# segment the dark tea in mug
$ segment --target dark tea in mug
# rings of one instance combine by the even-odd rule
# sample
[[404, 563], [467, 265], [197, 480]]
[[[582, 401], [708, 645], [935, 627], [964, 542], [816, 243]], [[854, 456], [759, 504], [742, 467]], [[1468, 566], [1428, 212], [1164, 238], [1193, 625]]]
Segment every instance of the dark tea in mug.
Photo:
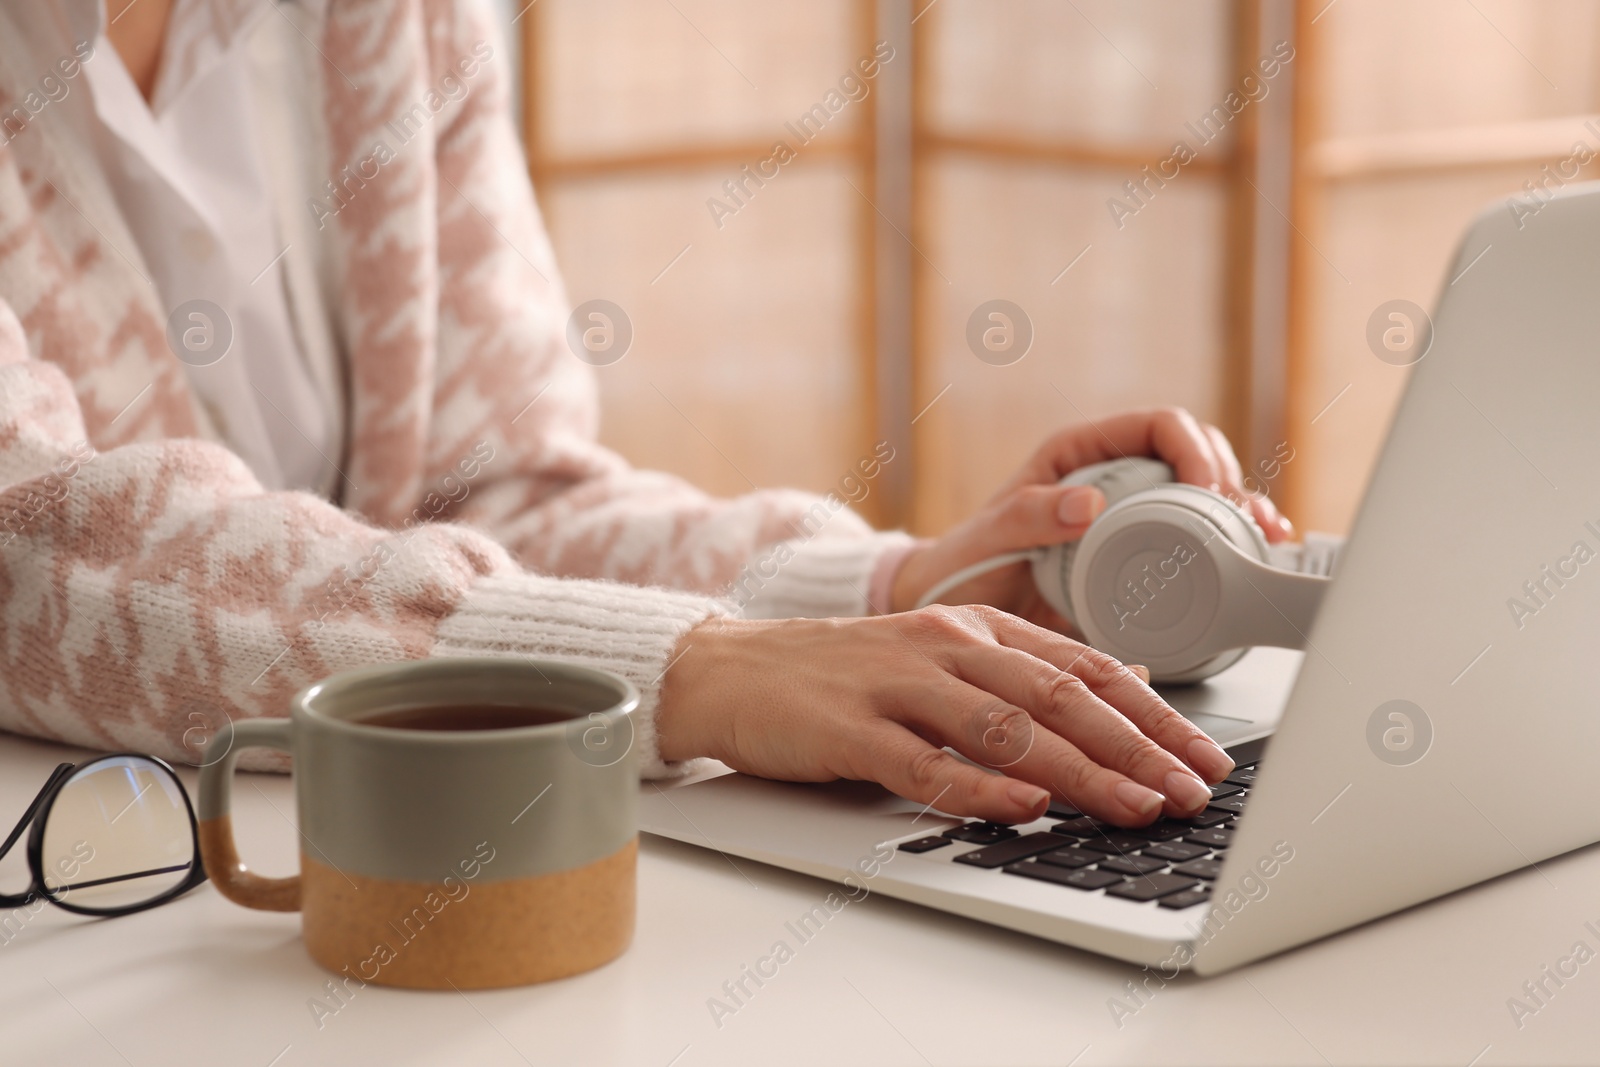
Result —
[[351, 718], [353, 722], [392, 729], [430, 731], [478, 731], [511, 729], [565, 722], [575, 717], [572, 712], [527, 706], [483, 705], [462, 705], [458, 706], [429, 706], [385, 710]]

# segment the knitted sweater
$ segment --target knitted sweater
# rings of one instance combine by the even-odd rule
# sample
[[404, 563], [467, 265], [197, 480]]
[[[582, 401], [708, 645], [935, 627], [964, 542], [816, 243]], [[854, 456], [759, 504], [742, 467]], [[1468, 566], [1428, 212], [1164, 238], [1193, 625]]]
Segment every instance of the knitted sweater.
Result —
[[[318, 678], [359, 665], [445, 655], [546, 656], [587, 663], [628, 677], [644, 695], [634, 736], [644, 774], [664, 775], [652, 725], [662, 679], [682, 634], [711, 614], [736, 611], [765, 617], [863, 615], [873, 566], [905, 536], [875, 533], [839, 500], [779, 489], [714, 500], [670, 475], [635, 469], [597, 443], [593, 372], [565, 346], [567, 305], [513, 132], [503, 63], [481, 64], [470, 93], [445, 105], [316, 231], [316, 257], [330, 265], [331, 318], [348, 381], [347, 440], [338, 502], [299, 492], [267, 492], [227, 448], [166, 343], [166, 315], [93, 156], [80, 66], [94, 51], [65, 24], [54, 41], [26, 40], [0, 7], [0, 728], [92, 747], [139, 750], [193, 762], [199, 725], [215, 727], [221, 717], [284, 716], [291, 694]], [[397, 119], [496, 37], [480, 0], [330, 0], [320, 27], [317, 148], [336, 184], [361, 171]], [[282, 766], [261, 752], [245, 765]], [[892, 457], [881, 448], [859, 474]], [[326, 186], [301, 198], [326, 202]], [[165, 62], [199, 61], [181, 50]]]

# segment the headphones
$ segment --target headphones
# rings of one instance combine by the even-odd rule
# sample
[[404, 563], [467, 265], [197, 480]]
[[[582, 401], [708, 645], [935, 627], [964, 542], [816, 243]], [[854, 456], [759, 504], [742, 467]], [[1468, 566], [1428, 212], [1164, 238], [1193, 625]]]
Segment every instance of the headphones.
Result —
[[956, 573], [929, 590], [916, 606], [927, 606], [951, 589], [987, 571], [1027, 559], [1042, 598], [1083, 632], [1090, 645], [1125, 662], [1147, 665], [1154, 682], [1193, 683], [1225, 670], [1257, 644], [1301, 650], [1330, 578], [1273, 567], [1266, 538], [1250, 514], [1219, 493], [1176, 481], [1169, 465], [1150, 458], [1124, 458], [1080, 468], [1061, 480], [1062, 485], [1094, 485], [1102, 490], [1108, 505], [1079, 541], [993, 557]]

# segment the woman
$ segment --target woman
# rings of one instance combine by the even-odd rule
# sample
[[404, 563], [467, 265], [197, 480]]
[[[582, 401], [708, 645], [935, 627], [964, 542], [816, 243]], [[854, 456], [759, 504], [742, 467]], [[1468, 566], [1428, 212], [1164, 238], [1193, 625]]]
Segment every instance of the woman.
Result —
[[[1056, 486], [1067, 470], [1120, 454], [1159, 454], [1186, 480], [1243, 496], [1239, 467], [1221, 434], [1177, 409], [1133, 413], [1053, 435], [978, 515], [932, 542], [873, 531], [847, 510], [815, 526], [816, 498], [786, 490], [715, 500], [664, 474], [635, 470], [595, 443], [594, 383], [564, 344], [566, 305], [509, 122], [507, 73], [481, 0], [137, 0], [106, 17], [99, 0], [55, 0], [0, 9], [0, 727], [21, 733], [188, 758], [205, 709], [276, 716], [308, 681], [364, 663], [461, 654], [564, 656], [626, 675], [643, 693], [636, 739], [645, 775], [672, 774], [697, 755], [757, 774], [798, 780], [871, 779], [947, 811], [1012, 822], [1040, 815], [1052, 794], [1125, 826], [1197, 811], [1231, 765], [1224, 753], [1153, 694], [1140, 675], [1070, 639], [1019, 566], [972, 581], [946, 598], [969, 606], [907, 610], [942, 577], [993, 553], [1078, 538], [1105, 503], [1097, 490]], [[751, 561], [785, 560], [737, 613], [721, 599]], [[1249, 502], [1274, 541], [1289, 531], [1269, 502]], [[991, 776], [941, 751], [943, 745], [1007, 770]]]

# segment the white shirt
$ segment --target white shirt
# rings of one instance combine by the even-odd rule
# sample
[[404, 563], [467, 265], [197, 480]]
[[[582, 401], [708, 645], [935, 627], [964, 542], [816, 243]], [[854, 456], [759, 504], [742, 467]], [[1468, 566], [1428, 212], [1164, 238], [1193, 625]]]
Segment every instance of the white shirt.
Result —
[[[158, 81], [150, 103], [146, 102], [107, 36], [103, 0], [68, 0], [95, 5], [99, 16], [94, 58], [83, 66], [98, 118], [97, 147], [109, 184], [169, 315], [169, 340], [177, 336], [189, 382], [224, 443], [248, 464], [268, 489], [304, 489], [332, 497], [338, 488], [344, 417], [336, 368], [309, 363], [307, 353], [332, 350], [326, 342], [308, 345], [297, 334], [285, 266], [286, 232], [274, 203], [273, 170], [266, 158], [263, 107], [282, 106], [259, 96], [247, 49], [254, 34], [295, 33], [271, 0], [177, 0], [171, 16]], [[218, 340], [231, 329], [231, 345], [218, 359]], [[223, 311], [218, 316], [191, 301], [206, 301]]]

